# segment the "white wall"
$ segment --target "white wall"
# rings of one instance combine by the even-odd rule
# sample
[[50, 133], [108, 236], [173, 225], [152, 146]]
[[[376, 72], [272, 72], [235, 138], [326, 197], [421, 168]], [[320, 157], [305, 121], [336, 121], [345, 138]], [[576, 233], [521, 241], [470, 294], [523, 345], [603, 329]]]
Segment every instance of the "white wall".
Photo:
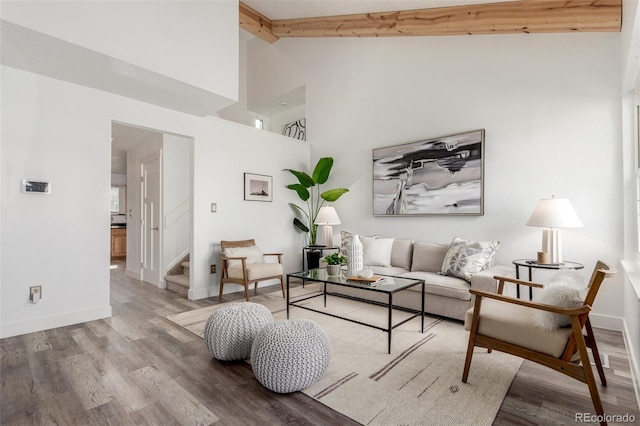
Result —
[[[307, 143], [235, 123], [226, 123], [223, 129], [213, 119], [203, 122], [203, 130], [216, 137], [195, 145], [194, 156], [194, 192], [193, 209], [194, 213], [193, 258], [192, 284], [189, 298], [196, 298], [217, 295], [217, 275], [209, 275], [209, 263], [219, 263], [220, 240], [237, 240], [254, 238], [263, 252], [284, 252], [284, 271], [291, 272], [301, 270], [301, 234], [294, 231], [292, 223], [293, 215], [288, 203], [296, 201], [296, 194], [284, 187], [291, 182], [287, 172], [282, 172], [284, 168], [309, 169], [309, 147]], [[273, 202], [244, 201], [244, 172], [273, 176]], [[225, 292], [238, 291], [242, 287], [226, 285]], [[210, 203], [217, 203], [217, 213], [210, 213]]]
[[[291, 231], [289, 203], [294, 195], [284, 188], [284, 167], [308, 167], [310, 150], [307, 145], [284, 137], [213, 118], [204, 119], [8, 67], [2, 67], [2, 123], [0, 151], [1, 166], [0, 245], [0, 338], [109, 316], [109, 207], [111, 122], [115, 121], [191, 137], [194, 141], [194, 175], [192, 256], [194, 297], [216, 293], [216, 276], [208, 274], [216, 244], [223, 238], [255, 237], [265, 250], [276, 250], [285, 252], [287, 272], [299, 268], [299, 242]], [[243, 202], [243, 175], [245, 171], [274, 176], [274, 201], [270, 203]], [[19, 192], [19, 181], [24, 177], [52, 180], [54, 190], [50, 196], [25, 195]], [[27, 306], [28, 286], [43, 284], [43, 300], [35, 306]], [[219, 214], [209, 213], [209, 202], [218, 202]]]
[[[87, 99], [79, 87], [43, 81], [34, 75], [2, 67], [2, 128], [1, 132], [2, 168], [2, 224], [2, 269], [0, 273], [0, 337], [8, 336], [110, 316], [109, 293], [109, 230], [110, 226], [109, 199], [111, 176], [110, 122], [103, 119], [101, 107], [87, 108]], [[20, 193], [19, 179], [28, 178], [52, 180], [52, 194], [38, 196]], [[42, 299], [36, 306], [28, 303], [28, 287], [42, 284]]]
[[[478, 240], [496, 239], [502, 242], [496, 261], [509, 265], [514, 258], [533, 257], [540, 248], [541, 229], [524, 226], [538, 200], [555, 194], [570, 199], [584, 224], [584, 228], [563, 230], [565, 259], [584, 263], [588, 271], [599, 258], [616, 265], [622, 254], [622, 200], [619, 171], [621, 167], [620, 34], [568, 34], [564, 35], [538, 35], [433, 37], [362, 39], [282, 39], [272, 46], [258, 40], [250, 42], [248, 54], [249, 104], [255, 104], [306, 84], [307, 139], [312, 144], [312, 159], [328, 155], [336, 158], [331, 186], [347, 186], [351, 191], [335, 204], [342, 221], [341, 228], [362, 234], [374, 234], [448, 243], [454, 236]], [[480, 128], [486, 129], [485, 172], [485, 215], [478, 217], [372, 217], [372, 149]], [[595, 307], [601, 326], [621, 327], [623, 285], [620, 278], [602, 290]]]
[[[203, 89], [233, 99], [237, 99], [238, 75], [238, 2], [234, 0], [218, 0], [214, 1], [165, 1], [161, 2], [129, 1], [125, 2], [99, 1], [3, 1], [1, 11], [3, 19], [150, 70]], [[206, 54], [195, 46], [203, 45], [208, 47]]]
[[191, 233], [191, 187], [192, 173], [191, 169], [193, 145], [192, 139], [166, 133], [163, 137], [163, 258], [163, 276], [169, 268], [179, 261], [190, 251], [191, 245], [190, 237]]

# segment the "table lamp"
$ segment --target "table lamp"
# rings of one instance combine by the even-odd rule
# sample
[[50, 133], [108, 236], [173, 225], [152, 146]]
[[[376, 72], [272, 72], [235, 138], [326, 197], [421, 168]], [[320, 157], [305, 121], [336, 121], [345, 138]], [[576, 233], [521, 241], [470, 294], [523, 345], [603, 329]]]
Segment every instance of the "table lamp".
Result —
[[333, 234], [332, 225], [337, 225], [341, 224], [340, 220], [334, 207], [326, 206], [320, 208], [320, 210], [313, 224], [324, 226], [323, 233], [323, 244], [329, 247], [333, 247]]
[[560, 228], [582, 227], [583, 225], [573, 207], [568, 199], [556, 198], [553, 194], [551, 199], [541, 199], [535, 208], [527, 223], [528, 226], [543, 227], [542, 244], [542, 251], [550, 253], [550, 263], [558, 264], [563, 262]]

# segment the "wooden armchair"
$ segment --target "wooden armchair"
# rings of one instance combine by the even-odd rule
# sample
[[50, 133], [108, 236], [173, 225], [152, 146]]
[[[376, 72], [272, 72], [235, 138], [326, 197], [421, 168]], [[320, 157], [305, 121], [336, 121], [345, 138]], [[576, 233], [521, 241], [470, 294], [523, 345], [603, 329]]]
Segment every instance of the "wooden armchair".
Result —
[[[596, 366], [603, 386], [606, 386], [606, 380], [589, 318], [589, 314], [599, 288], [604, 279], [613, 275], [617, 272], [602, 261], [598, 261], [591, 276], [583, 305], [575, 308], [564, 308], [510, 297], [502, 294], [505, 282], [542, 288], [543, 285], [501, 276], [494, 277], [499, 281], [497, 294], [471, 289], [470, 292], [475, 295], [475, 306], [467, 312], [465, 327], [470, 333], [462, 381], [466, 383], [469, 375], [469, 371], [475, 346], [487, 348], [489, 352], [493, 349], [527, 359], [565, 374], [587, 384], [596, 413], [604, 416], [604, 412], [586, 348], [591, 348]], [[571, 320], [571, 327], [559, 327], [550, 331], [542, 329], [536, 325], [533, 319], [533, 313], [535, 309], [569, 316]]]
[[[285, 296], [283, 268], [282, 261], [282, 253], [261, 253], [259, 249], [256, 245], [254, 239], [249, 240], [233, 241], [221, 241], [222, 255], [221, 253], [222, 268], [219, 286], [219, 297], [222, 298], [223, 292], [223, 287], [225, 283], [231, 283], [244, 286], [245, 296], [246, 300], [249, 301], [248, 287], [250, 283], [254, 283], [254, 292], [257, 292], [257, 288], [258, 282], [271, 279], [278, 279], [280, 280], [283, 297]], [[264, 261], [264, 256], [277, 256], [278, 263]]]

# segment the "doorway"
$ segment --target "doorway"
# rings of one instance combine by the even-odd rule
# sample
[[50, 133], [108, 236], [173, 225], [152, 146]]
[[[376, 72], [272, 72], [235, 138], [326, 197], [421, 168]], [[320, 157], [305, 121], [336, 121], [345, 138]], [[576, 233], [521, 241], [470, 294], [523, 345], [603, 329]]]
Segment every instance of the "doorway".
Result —
[[[161, 288], [166, 288], [164, 277], [178, 253], [182, 254], [191, 252], [191, 208], [193, 149], [193, 138], [185, 137], [124, 123], [112, 122], [112, 164], [118, 156], [126, 156], [125, 168], [120, 167], [126, 176], [126, 251], [125, 274], [132, 278], [150, 283]], [[180, 217], [176, 213], [176, 204], [182, 206]]]

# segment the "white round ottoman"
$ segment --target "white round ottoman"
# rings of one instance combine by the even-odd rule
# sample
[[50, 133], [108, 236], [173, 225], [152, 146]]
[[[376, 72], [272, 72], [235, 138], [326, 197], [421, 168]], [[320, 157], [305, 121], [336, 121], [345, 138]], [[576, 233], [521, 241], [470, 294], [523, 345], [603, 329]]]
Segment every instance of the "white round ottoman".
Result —
[[271, 313], [264, 305], [248, 302], [231, 303], [215, 311], [206, 322], [204, 330], [204, 339], [210, 354], [216, 359], [224, 361], [234, 361], [249, 358], [253, 341], [260, 330], [268, 324], [273, 323], [273, 318]]
[[325, 331], [316, 323], [310, 320], [302, 319], [287, 321], [275, 322], [264, 327], [255, 338], [251, 351], [251, 365], [257, 380], [265, 387], [275, 392], [282, 393], [289, 393], [305, 389], [314, 383], [324, 374], [330, 363], [331, 348], [329, 338]]

